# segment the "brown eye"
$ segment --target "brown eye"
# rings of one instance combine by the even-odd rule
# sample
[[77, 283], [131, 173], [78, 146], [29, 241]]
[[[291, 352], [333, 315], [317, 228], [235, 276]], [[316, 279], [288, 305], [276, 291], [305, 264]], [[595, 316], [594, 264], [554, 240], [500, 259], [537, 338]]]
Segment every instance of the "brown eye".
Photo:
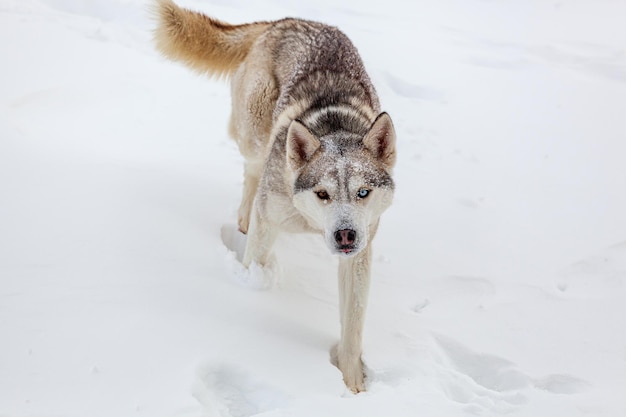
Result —
[[320, 191], [316, 192], [317, 197], [321, 199], [322, 200], [328, 200], [330, 198], [327, 192], [322, 190], [323, 191]]

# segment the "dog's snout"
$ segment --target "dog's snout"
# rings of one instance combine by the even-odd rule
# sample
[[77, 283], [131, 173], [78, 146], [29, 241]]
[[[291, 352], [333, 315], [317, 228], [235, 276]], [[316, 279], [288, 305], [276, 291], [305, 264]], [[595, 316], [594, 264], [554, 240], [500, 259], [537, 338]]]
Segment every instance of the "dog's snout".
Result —
[[335, 232], [335, 239], [337, 243], [338, 244], [342, 246], [355, 244], [354, 243], [356, 239], [356, 231], [349, 229], [345, 229], [343, 230], [339, 230]]

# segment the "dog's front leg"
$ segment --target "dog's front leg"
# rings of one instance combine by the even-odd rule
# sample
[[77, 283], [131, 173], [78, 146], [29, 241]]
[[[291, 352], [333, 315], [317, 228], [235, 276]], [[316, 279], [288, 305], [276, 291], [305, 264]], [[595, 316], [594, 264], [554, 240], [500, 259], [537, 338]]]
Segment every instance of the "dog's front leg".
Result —
[[362, 334], [369, 290], [370, 278], [371, 248], [369, 244], [360, 253], [350, 258], [340, 258], [339, 265], [339, 295], [341, 330], [341, 338], [337, 350], [337, 366], [341, 370], [345, 384], [348, 388], [357, 393], [365, 390], [363, 364], [361, 359], [362, 343]]

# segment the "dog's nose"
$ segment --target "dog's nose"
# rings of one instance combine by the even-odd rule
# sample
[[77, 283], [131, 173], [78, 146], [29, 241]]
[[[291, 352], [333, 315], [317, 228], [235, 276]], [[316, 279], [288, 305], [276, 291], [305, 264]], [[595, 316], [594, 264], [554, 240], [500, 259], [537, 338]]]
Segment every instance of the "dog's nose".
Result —
[[335, 239], [337, 243], [338, 244], [343, 246], [346, 245], [350, 245], [354, 244], [356, 237], [356, 231], [349, 229], [345, 229], [343, 230], [339, 230], [335, 232]]

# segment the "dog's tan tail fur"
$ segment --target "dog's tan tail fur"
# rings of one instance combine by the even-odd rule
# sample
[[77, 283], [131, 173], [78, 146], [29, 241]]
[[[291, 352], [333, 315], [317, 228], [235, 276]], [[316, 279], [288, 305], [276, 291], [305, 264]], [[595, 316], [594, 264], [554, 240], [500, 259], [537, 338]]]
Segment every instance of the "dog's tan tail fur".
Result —
[[154, 12], [158, 21], [158, 25], [155, 31], [155, 41], [158, 50], [169, 59], [180, 61], [196, 71], [215, 76], [228, 76], [238, 67], [245, 58], [255, 41], [267, 28], [271, 23], [263, 22], [240, 25], [232, 25], [218, 21], [203, 14], [178, 7], [172, 0], [155, 0]]

